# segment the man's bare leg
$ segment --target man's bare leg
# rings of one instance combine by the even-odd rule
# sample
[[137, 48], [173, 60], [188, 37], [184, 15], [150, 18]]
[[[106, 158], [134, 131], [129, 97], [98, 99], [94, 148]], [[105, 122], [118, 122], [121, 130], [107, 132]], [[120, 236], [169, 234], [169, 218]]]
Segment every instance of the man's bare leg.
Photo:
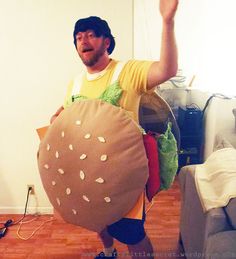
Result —
[[111, 255], [114, 250], [114, 245], [113, 247], [114, 242], [113, 238], [108, 232], [106, 227], [105, 229], [101, 231], [98, 235], [102, 242], [104, 247], [104, 254], [107, 256]]

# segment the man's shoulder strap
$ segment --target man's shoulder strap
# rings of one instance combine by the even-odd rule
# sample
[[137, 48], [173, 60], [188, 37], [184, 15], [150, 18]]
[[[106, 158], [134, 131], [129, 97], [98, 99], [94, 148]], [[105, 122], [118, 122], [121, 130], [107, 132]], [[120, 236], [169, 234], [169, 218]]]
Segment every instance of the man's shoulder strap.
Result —
[[86, 74], [86, 73], [87, 72], [83, 71], [75, 77], [73, 81], [73, 85], [71, 95], [74, 95], [79, 93], [82, 85], [83, 79]]
[[124, 61], [118, 61], [116, 65], [115, 70], [112, 77], [110, 84], [112, 84], [116, 82], [117, 81], [118, 81], [119, 76], [123, 68], [126, 64], [128, 62]]

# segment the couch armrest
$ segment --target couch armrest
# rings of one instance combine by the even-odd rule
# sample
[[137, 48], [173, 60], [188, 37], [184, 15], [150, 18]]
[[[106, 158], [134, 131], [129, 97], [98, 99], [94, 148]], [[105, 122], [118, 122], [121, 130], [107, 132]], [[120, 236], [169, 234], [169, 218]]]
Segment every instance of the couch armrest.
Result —
[[[204, 245], [205, 221], [206, 216], [203, 212], [199, 198], [196, 190], [194, 177], [195, 173], [195, 165], [189, 165], [181, 168], [181, 169], [178, 175], [178, 180], [180, 185], [181, 197], [181, 201], [180, 224], [180, 234], [182, 242], [186, 255], [191, 254], [195, 252], [202, 252]], [[187, 255], [186, 258], [190, 258]]]
[[180, 187], [182, 199], [182, 204], [185, 200], [186, 192], [189, 187], [192, 188], [192, 186], [194, 182], [194, 178], [196, 165], [189, 165], [182, 167], [178, 175], [178, 180], [180, 184]]
[[[203, 213], [201, 214], [205, 214], [205, 220], [206, 220], [205, 224], [205, 237], [207, 237], [210, 235], [215, 234], [222, 231], [230, 230], [231, 228], [229, 223], [225, 212], [223, 208], [214, 208], [216, 209], [212, 209], [206, 213], [201, 212]], [[179, 179], [181, 191], [182, 199], [182, 205], [184, 204], [187, 198], [191, 195], [197, 195], [197, 193], [195, 185], [195, 171], [196, 165], [189, 165], [184, 167], [183, 167], [180, 172]], [[198, 200], [200, 198], [196, 197], [194, 197]], [[198, 206], [201, 204], [199, 203], [196, 205]]]
[[227, 217], [223, 208], [214, 208], [216, 209], [211, 209], [210, 211], [206, 213], [206, 217], [205, 234], [205, 239], [206, 239], [211, 235], [215, 234], [219, 232], [228, 231], [226, 230], [231, 230], [231, 228], [227, 219]]
[[[189, 165], [182, 168], [181, 169], [178, 175], [181, 193], [181, 202], [180, 225], [180, 233], [184, 249], [186, 254], [190, 254], [195, 252], [202, 253], [205, 249], [205, 245], [207, 240], [209, 236], [222, 231], [229, 230], [230, 228], [229, 224], [228, 224], [226, 215], [223, 208], [213, 209], [206, 213], [204, 213], [201, 204], [196, 188], [195, 181], [195, 165]], [[189, 258], [188, 256], [185, 258]]]

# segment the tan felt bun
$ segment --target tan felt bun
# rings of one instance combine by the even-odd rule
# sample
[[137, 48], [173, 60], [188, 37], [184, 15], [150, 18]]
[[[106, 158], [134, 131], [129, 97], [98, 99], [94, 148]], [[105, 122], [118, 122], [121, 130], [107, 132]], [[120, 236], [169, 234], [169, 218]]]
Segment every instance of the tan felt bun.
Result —
[[148, 176], [148, 164], [143, 143], [142, 133], [134, 121], [129, 117], [125, 111], [120, 108], [109, 104], [100, 100], [86, 100], [75, 103], [63, 111], [49, 128], [45, 136], [40, 144], [38, 156], [38, 165], [41, 178], [43, 185], [52, 205], [67, 222], [78, 225], [93, 231], [100, 232], [105, 226], [113, 223], [119, 220], [131, 210], [137, 201], [145, 186]]

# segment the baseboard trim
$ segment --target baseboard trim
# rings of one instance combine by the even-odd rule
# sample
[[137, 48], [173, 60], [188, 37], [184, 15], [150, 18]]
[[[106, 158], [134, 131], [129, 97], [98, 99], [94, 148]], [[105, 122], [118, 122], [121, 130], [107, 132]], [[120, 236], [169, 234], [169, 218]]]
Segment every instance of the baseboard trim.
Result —
[[[28, 207], [27, 210], [27, 214], [37, 214], [35, 213], [42, 214], [54, 214], [54, 212], [53, 207]], [[0, 207], [0, 214], [24, 214], [25, 207]]]

